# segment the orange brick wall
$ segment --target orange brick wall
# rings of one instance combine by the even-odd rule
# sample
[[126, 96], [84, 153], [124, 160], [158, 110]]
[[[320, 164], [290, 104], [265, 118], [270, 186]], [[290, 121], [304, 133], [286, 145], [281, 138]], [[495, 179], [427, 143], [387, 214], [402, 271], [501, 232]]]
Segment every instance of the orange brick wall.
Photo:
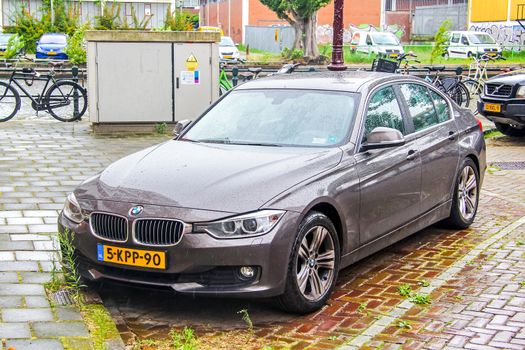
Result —
[[216, 26], [222, 28], [225, 36], [231, 36], [234, 42], [238, 43], [242, 42], [242, 0], [230, 0], [230, 6], [228, 6], [228, 1], [224, 1], [219, 3], [212, 3], [206, 6], [201, 6], [201, 24], [208, 26]]

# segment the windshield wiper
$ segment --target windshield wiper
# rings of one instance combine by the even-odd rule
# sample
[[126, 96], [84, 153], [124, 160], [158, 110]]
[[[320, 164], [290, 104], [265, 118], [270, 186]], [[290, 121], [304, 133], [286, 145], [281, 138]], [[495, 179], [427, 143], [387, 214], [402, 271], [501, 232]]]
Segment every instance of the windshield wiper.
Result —
[[231, 142], [229, 138], [211, 138], [209, 139], [201, 139], [195, 140], [196, 142], [211, 143], [226, 144], [230, 144]]
[[282, 145], [281, 144], [269, 143], [250, 142], [249, 142], [237, 141], [236, 142], [232, 142], [232, 144], [246, 145], [255, 146], [260, 146], [277, 147], [282, 147]]

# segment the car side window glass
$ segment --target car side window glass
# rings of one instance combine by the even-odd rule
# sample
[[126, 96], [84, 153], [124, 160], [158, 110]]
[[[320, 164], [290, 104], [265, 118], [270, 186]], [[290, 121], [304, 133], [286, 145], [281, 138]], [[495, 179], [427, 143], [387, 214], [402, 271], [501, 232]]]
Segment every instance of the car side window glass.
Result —
[[367, 45], [372, 45], [373, 43], [372, 44], [372, 40], [370, 36], [371, 35], [367, 35], [366, 40]]
[[433, 91], [430, 91], [438, 117], [438, 121], [441, 123], [446, 121], [450, 119], [450, 115], [449, 106], [446, 100], [438, 94]]
[[408, 106], [411, 117], [414, 125], [415, 131], [423, 130], [439, 123], [437, 114], [432, 100], [429, 95], [426, 87], [418, 84], [402, 84], [400, 88]]
[[468, 39], [464, 36], [463, 35], [461, 40], [463, 45], [467, 45], [468, 47], [469, 43]]
[[393, 87], [389, 87], [383, 88], [373, 94], [370, 100], [365, 121], [365, 129], [363, 141], [365, 141], [372, 130], [377, 127], [386, 127], [396, 129], [405, 134], [403, 118]]
[[450, 40], [454, 43], [459, 43], [460, 36], [459, 34], [455, 34], [452, 36], [452, 40]]

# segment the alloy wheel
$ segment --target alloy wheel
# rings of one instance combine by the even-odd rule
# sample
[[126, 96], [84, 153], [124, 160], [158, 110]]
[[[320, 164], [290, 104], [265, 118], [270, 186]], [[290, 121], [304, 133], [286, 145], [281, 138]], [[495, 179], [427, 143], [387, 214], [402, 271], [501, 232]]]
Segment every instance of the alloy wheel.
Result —
[[464, 220], [468, 221], [475, 215], [477, 207], [478, 188], [476, 175], [474, 170], [471, 166], [467, 166], [463, 168], [460, 177], [458, 187], [458, 191], [457, 195], [460, 213]]
[[324, 297], [331, 287], [334, 277], [335, 258], [336, 258], [333, 239], [328, 230], [322, 226], [314, 226], [304, 236], [299, 249], [297, 265], [297, 283], [300, 291], [305, 298], [310, 301], [317, 301]]

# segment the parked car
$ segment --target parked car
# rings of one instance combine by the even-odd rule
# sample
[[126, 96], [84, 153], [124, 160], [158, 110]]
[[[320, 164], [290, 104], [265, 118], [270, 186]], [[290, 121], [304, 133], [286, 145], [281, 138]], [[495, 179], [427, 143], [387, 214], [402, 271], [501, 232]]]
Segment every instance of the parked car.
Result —
[[518, 71], [502, 74], [488, 80], [478, 102], [478, 111], [488, 119], [494, 122], [497, 129], [504, 134], [510, 136], [525, 136], [525, 70], [518, 70]]
[[36, 53], [36, 59], [68, 59], [65, 49], [67, 45], [67, 36], [62, 33], [44, 33], [37, 42]]
[[502, 48], [488, 33], [471, 31], [453, 31], [448, 33], [450, 39], [445, 53], [444, 54], [445, 58], [465, 58], [473, 56], [480, 56], [484, 54], [491, 56], [496, 56], [502, 54]]
[[398, 38], [394, 34], [387, 32], [370, 32], [358, 31], [353, 34], [351, 42], [351, 49], [353, 52], [357, 52], [377, 54], [382, 54], [390, 57], [395, 58], [404, 53], [404, 50]]
[[11, 37], [15, 35], [14, 34], [4, 33], [0, 33], [0, 56], [3, 56], [7, 48], [8, 42]]
[[454, 227], [467, 228], [476, 216], [480, 188], [486, 166], [484, 140], [480, 124], [470, 111], [459, 107], [440, 91], [419, 78], [374, 72], [321, 72], [278, 75], [245, 83], [230, 92], [190, 125], [180, 122], [176, 138], [123, 158], [82, 183], [68, 197], [58, 221], [59, 232], [73, 232], [79, 273], [89, 280], [107, 279], [170, 288], [177, 292], [198, 295], [249, 297], [275, 297], [283, 308], [291, 312], [309, 313], [323, 306], [334, 289], [339, 270], [441, 220]]
[[235, 44], [231, 38], [226, 36], [222, 36], [219, 45], [219, 49], [220, 61], [225, 62], [236, 62], [238, 61], [240, 57], [240, 53]]

